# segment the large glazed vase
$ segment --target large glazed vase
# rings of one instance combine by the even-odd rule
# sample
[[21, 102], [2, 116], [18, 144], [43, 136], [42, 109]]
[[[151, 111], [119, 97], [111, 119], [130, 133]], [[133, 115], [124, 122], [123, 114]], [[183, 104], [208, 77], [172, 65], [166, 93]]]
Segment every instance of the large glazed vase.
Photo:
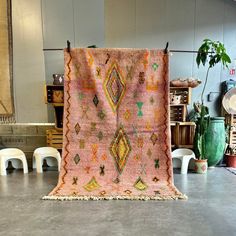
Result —
[[225, 133], [225, 128], [224, 117], [213, 117], [215, 118], [211, 118], [210, 122], [209, 127], [205, 135], [205, 153], [206, 157], [208, 160], [208, 165], [209, 167], [214, 166], [222, 159], [224, 155], [225, 145], [225, 138], [226, 140]]

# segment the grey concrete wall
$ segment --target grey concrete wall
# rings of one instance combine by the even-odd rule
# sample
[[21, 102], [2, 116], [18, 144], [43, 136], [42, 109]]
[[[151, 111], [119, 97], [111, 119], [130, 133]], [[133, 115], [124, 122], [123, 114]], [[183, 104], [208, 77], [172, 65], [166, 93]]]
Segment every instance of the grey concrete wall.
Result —
[[[67, 39], [71, 42], [71, 47], [85, 47], [96, 44], [99, 47], [104, 47], [104, 0], [42, 0], [42, 11], [43, 33], [43, 42], [44, 48], [65, 48]], [[63, 51], [45, 51], [44, 54], [45, 62], [46, 82], [49, 84], [53, 83], [52, 74], [57, 73], [64, 73], [64, 66]], [[49, 121], [53, 121], [54, 114], [51, 107], [49, 105], [48, 110]]]
[[[63, 73], [63, 52], [42, 52], [42, 48], [64, 48], [67, 39], [71, 41], [73, 47], [83, 47], [94, 44], [100, 47], [123, 47], [164, 48], [167, 41], [170, 41], [170, 49], [177, 49], [196, 50], [203, 39], [208, 37], [215, 40], [223, 41], [231, 57], [236, 59], [236, 3], [230, 0], [102, 0], [13, 0], [13, 29], [14, 51], [14, 90], [17, 122], [39, 122], [54, 121], [52, 110], [48, 112], [43, 100], [43, 83], [52, 83], [52, 73]], [[195, 55], [191, 54], [175, 53], [171, 58], [170, 64], [171, 78], [193, 76], [204, 80], [206, 69], [202, 67], [198, 69], [195, 62]], [[218, 96], [220, 82], [228, 78], [226, 71], [219, 65], [210, 72], [210, 82], [207, 87], [206, 95], [215, 91]], [[215, 101], [206, 103], [211, 107], [212, 114], [216, 116], [218, 103]], [[193, 100], [196, 101], [199, 97], [202, 86], [193, 90]]]
[[1, 124], [0, 127], [0, 149], [7, 148], [18, 148], [22, 150], [25, 154], [28, 162], [28, 167], [32, 169], [32, 157], [33, 153], [36, 148], [43, 147], [47, 146], [46, 129], [52, 129], [54, 126], [54, 124], [46, 123], [48, 124], [38, 123], [30, 123], [26, 124], [22, 123], [6, 125]]
[[[223, 41], [232, 59], [236, 57], [236, 3], [231, 0], [118, 0], [105, 0], [105, 43], [106, 47], [127, 47], [150, 48], [164, 48], [168, 40], [170, 44], [169, 49], [190, 50], [197, 50], [204, 38]], [[186, 53], [173, 53], [170, 60], [170, 75], [171, 79], [179, 77], [195, 77], [204, 81], [206, 72], [206, 68], [201, 67], [198, 69], [195, 62], [195, 55]], [[228, 71], [222, 69], [222, 65], [217, 65], [210, 73], [209, 77], [210, 81], [206, 89], [205, 98], [206, 103], [211, 109], [211, 115], [217, 115], [219, 110], [219, 102], [216, 101], [219, 94], [221, 81], [228, 79]], [[197, 101], [200, 96], [202, 86], [193, 90], [193, 101]], [[211, 92], [215, 92], [216, 98], [211, 102], [207, 102], [207, 95]]]

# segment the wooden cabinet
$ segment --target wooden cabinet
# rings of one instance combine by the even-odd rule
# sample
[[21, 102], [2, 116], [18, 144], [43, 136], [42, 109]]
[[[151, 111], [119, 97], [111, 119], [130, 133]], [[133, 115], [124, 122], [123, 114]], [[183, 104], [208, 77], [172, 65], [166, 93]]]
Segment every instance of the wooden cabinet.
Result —
[[193, 144], [194, 140], [195, 130], [196, 126], [194, 122], [171, 122], [171, 144], [172, 148], [193, 148]]
[[180, 104], [171, 104], [170, 102], [170, 110], [171, 132], [171, 144], [172, 148], [193, 148], [193, 143], [195, 132], [195, 123], [193, 122], [186, 122], [187, 118], [187, 107], [191, 102], [192, 88], [188, 87], [170, 87], [170, 93], [171, 93], [177, 96], [180, 96]]
[[170, 87], [170, 93], [180, 97], [180, 103], [178, 104], [172, 104], [171, 100], [170, 103], [170, 120], [173, 121], [184, 122], [186, 121], [187, 111], [187, 104], [188, 106], [191, 102], [191, 96], [192, 92], [191, 88], [187, 87]]
[[62, 149], [63, 137], [63, 131], [62, 133], [63, 125], [63, 121], [64, 101], [64, 86], [62, 85], [45, 85], [45, 103], [53, 106], [54, 110], [55, 124], [55, 128], [46, 130], [47, 138], [47, 145], [58, 149]]
[[50, 104], [52, 105], [54, 109], [55, 121], [55, 129], [60, 130], [62, 130], [63, 126], [63, 120], [64, 102], [64, 86], [62, 85], [46, 85], [45, 88], [45, 102], [46, 104]]

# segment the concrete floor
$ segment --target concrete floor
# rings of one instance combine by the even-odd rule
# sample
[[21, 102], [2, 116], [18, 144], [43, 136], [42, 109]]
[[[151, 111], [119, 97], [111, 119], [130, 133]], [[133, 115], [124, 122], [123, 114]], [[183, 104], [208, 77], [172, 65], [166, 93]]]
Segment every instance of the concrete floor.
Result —
[[160, 236], [183, 236], [187, 235], [216, 236], [229, 236], [236, 235], [236, 176], [223, 168], [216, 168], [209, 171], [207, 175], [199, 175], [191, 173], [185, 176], [179, 174], [175, 174], [175, 184], [181, 191], [189, 196], [188, 201], [108, 201], [67, 201], [63, 202], [57, 201], [44, 201], [39, 198], [49, 192], [56, 185], [58, 172], [54, 171], [47, 171], [42, 175], [31, 172], [27, 175], [23, 175], [20, 171], [15, 171], [7, 176], [0, 177], [0, 235], [35, 235], [54, 235], [58, 236], [63, 235], [77, 235], [94, 236], [98, 235], [109, 236], [124, 235], [147, 236], [151, 235]]

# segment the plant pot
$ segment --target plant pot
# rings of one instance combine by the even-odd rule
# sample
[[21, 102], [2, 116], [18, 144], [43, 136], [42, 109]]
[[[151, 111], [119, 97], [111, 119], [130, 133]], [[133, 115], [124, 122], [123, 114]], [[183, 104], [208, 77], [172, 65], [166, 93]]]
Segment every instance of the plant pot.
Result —
[[226, 160], [226, 165], [227, 167], [231, 167], [236, 168], [236, 155], [225, 154]]
[[195, 172], [199, 174], [203, 174], [207, 173], [208, 165], [207, 159], [203, 159], [205, 160], [195, 160]]
[[209, 167], [214, 166], [222, 159], [224, 155], [225, 145], [225, 138], [226, 140], [225, 134], [225, 130], [224, 117], [215, 117], [211, 118], [209, 126], [207, 131], [205, 135], [205, 156], [208, 161], [208, 165]]

